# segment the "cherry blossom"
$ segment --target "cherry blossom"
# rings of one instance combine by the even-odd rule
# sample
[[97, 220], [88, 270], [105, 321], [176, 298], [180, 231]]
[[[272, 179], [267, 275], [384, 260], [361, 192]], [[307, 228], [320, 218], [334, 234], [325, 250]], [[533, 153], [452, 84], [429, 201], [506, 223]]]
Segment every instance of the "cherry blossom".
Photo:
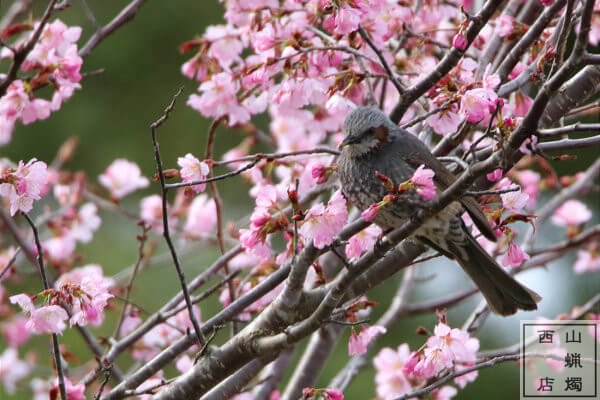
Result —
[[441, 111], [430, 116], [426, 120], [427, 124], [432, 127], [435, 133], [444, 136], [456, 132], [456, 131], [462, 120], [462, 118], [459, 112], [459, 106], [454, 103], [447, 108]]
[[500, 196], [502, 200], [503, 207], [508, 210], [518, 212], [525, 207], [529, 200], [529, 195], [521, 191], [522, 190], [512, 191], [513, 192], [502, 193]]
[[381, 203], [375, 203], [377, 204], [373, 204], [366, 209], [366, 210], [361, 213], [361, 215], [365, 220], [369, 222], [374, 220], [377, 216], [381, 208]]
[[104, 174], [100, 175], [98, 181], [111, 192], [111, 195], [116, 201], [131, 193], [139, 189], [149, 186], [149, 180], [145, 177], [141, 176], [141, 172], [139, 168], [136, 164], [125, 159], [117, 159], [108, 167]]
[[468, 45], [468, 41], [466, 37], [465, 37], [463, 33], [459, 32], [454, 37], [452, 41], [452, 46], [461, 50], [465, 50], [466, 49]]
[[29, 212], [33, 207], [33, 202], [41, 199], [44, 188], [48, 181], [47, 164], [34, 158], [26, 164], [20, 160], [16, 170], [10, 169], [0, 174], [0, 196], [7, 197], [10, 202], [10, 213], [14, 216], [18, 211]]
[[[478, 372], [479, 371], [475, 370], [473, 371], [468, 373], [457, 377], [453, 381], [462, 389], [469, 383], [474, 381], [478, 378]], [[475, 364], [468, 364], [464, 365], [457, 365], [456, 368], [457, 372], [462, 370], [473, 366]]]
[[186, 237], [199, 237], [209, 232], [215, 227], [217, 220], [216, 206], [213, 200], [204, 195], [200, 195], [193, 200], [189, 208], [186, 222], [184, 226], [184, 229], [186, 233]]
[[374, 225], [372, 225], [355, 235], [349, 239], [345, 249], [346, 255], [350, 260], [357, 260], [362, 254], [362, 253], [371, 249], [382, 232], [381, 228]]
[[461, 111], [469, 122], [474, 123], [478, 123], [488, 116], [496, 107], [497, 96], [494, 91], [486, 88], [474, 88], [476, 89], [468, 90], [462, 97], [460, 107]]
[[561, 227], [570, 226], [577, 226], [583, 224], [591, 219], [592, 214], [587, 206], [579, 200], [571, 199], [562, 204], [554, 213], [551, 219], [554, 224]]
[[510, 35], [515, 29], [518, 22], [512, 17], [506, 14], [504, 14], [496, 19], [496, 31], [500, 37], [504, 38]]
[[415, 184], [417, 193], [423, 197], [429, 200], [434, 198], [436, 194], [436, 190], [435, 186], [433, 182], [433, 178], [435, 174], [432, 170], [428, 169], [423, 165], [420, 165], [417, 169], [413, 174], [410, 180]]
[[358, 355], [366, 353], [368, 344], [377, 336], [381, 334], [385, 334], [388, 330], [384, 327], [380, 326], [370, 326], [366, 327], [362, 327], [360, 333], [358, 335], [353, 331], [350, 338], [348, 345], [348, 355]]
[[497, 181], [501, 179], [503, 175], [503, 170], [501, 169], [497, 169], [492, 172], [487, 174], [486, 175], [487, 179], [492, 182], [493, 182]]
[[98, 209], [96, 205], [92, 203], [87, 203], [82, 205], [74, 219], [69, 230], [69, 236], [83, 243], [87, 243], [91, 241], [93, 236], [93, 233], [98, 230], [101, 224], [101, 220], [97, 213]]
[[299, 231], [306, 238], [312, 239], [315, 247], [321, 249], [331, 244], [335, 236], [342, 228], [347, 220], [347, 209], [346, 202], [340, 191], [336, 191], [332, 196], [326, 207], [321, 203], [316, 204], [306, 213], [304, 221]]
[[13, 318], [10, 322], [6, 322], [0, 325], [0, 330], [5, 339], [7, 344], [11, 347], [17, 348], [29, 340], [31, 333], [30, 329], [27, 328], [27, 318], [19, 315]]
[[479, 348], [479, 342], [476, 338], [471, 338], [467, 332], [455, 328], [451, 329], [446, 323], [439, 322], [434, 329], [434, 335], [427, 340], [427, 346], [424, 350], [424, 358], [418, 362], [414, 368], [413, 374], [427, 378], [437, 376], [444, 368], [450, 368], [454, 365], [454, 361], [467, 362], [474, 362], [476, 359], [476, 353]]
[[520, 246], [511, 241], [508, 246], [501, 261], [502, 265], [508, 267], [515, 267], [521, 265], [523, 261], [530, 259], [530, 256], [526, 253], [523, 250]]
[[68, 314], [62, 307], [55, 305], [44, 306], [37, 309], [29, 296], [25, 294], [19, 294], [11, 297], [9, 299], [12, 304], [18, 304], [28, 316], [26, 326], [31, 332], [39, 334], [44, 333], [55, 333], [62, 334], [62, 332], [66, 327], [65, 320], [68, 319]]
[[454, 397], [458, 393], [457, 389], [451, 386], [447, 385], [438, 389], [434, 389], [432, 392], [432, 400], [448, 400]]
[[577, 259], [573, 267], [574, 274], [580, 274], [593, 271], [600, 270], [600, 255], [597, 250], [585, 251], [587, 250], [577, 250]]
[[[195, 157], [189, 153], [183, 157], [179, 157], [177, 162], [181, 169], [180, 173], [184, 183], [187, 183], [206, 179], [210, 171], [209, 166], [205, 162], [201, 162]], [[206, 184], [199, 184], [190, 187], [194, 192], [199, 193], [203, 192], [206, 188]]]
[[74, 238], [68, 232], [63, 232], [64, 234], [60, 236], [56, 236], [44, 241], [42, 244], [42, 246], [44, 253], [50, 260], [60, 262], [68, 259], [74, 253], [76, 246], [76, 242]]
[[30, 374], [32, 367], [26, 362], [19, 359], [17, 350], [15, 348], [9, 347], [0, 355], [0, 381], [4, 387], [4, 390], [9, 394], [14, 394], [16, 390], [16, 386], [17, 382], [28, 376]]
[[88, 265], [73, 270], [60, 276], [56, 282], [56, 287], [68, 297], [72, 306], [72, 311], [73, 315], [70, 319], [70, 325], [72, 326], [76, 324], [82, 326], [88, 325], [99, 326], [104, 319], [104, 310], [107, 305], [107, 301], [114, 296], [109, 293], [109, 289], [114, 285], [114, 281], [110, 278], [105, 278], [101, 267], [97, 265]]
[[382, 400], [390, 400], [402, 395], [411, 391], [412, 387], [413, 378], [403, 372], [403, 367], [410, 359], [410, 352], [408, 344], [404, 343], [395, 350], [390, 348], [384, 348], [373, 358], [373, 362], [376, 372], [375, 379], [377, 394]]
[[[163, 223], [162, 219], [163, 217], [162, 200], [161, 196], [157, 195], [152, 195], [142, 199], [140, 205], [140, 216], [143, 221], [150, 227], [155, 230], [159, 233], [163, 233]], [[176, 223], [176, 219], [174, 218], [169, 220], [170, 227]]]
[[199, 90], [202, 94], [201, 95], [193, 94], [190, 97], [187, 104], [191, 107], [197, 110], [206, 117], [211, 117], [218, 118], [227, 115], [230, 126], [247, 122], [250, 118], [250, 112], [238, 102], [236, 95], [240, 88], [239, 83], [234, 79], [230, 73], [224, 72], [212, 76], [210, 80], [206, 81], [200, 85]]

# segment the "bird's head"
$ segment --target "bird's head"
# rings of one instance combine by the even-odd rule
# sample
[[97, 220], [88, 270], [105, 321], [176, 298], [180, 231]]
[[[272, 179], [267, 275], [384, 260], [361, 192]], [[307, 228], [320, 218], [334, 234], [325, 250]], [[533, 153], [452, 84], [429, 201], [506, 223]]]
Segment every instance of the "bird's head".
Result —
[[347, 115], [343, 124], [343, 129], [345, 136], [343, 140], [338, 147], [351, 156], [358, 157], [368, 154], [381, 149], [390, 140], [390, 132], [397, 126], [381, 111], [375, 107], [361, 107], [356, 108]]

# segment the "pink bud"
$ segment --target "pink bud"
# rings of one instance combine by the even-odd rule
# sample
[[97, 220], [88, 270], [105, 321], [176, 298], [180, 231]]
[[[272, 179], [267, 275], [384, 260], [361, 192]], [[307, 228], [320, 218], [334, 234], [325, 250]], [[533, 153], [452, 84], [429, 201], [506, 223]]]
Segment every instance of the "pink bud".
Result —
[[361, 215], [365, 220], [369, 222], [374, 220], [377, 216], [379, 212], [380, 208], [380, 203], [375, 203], [377, 204], [372, 204], [369, 208], [361, 213]]
[[460, 32], [454, 36], [452, 43], [452, 46], [461, 50], [465, 50], [468, 44], [467, 38]]

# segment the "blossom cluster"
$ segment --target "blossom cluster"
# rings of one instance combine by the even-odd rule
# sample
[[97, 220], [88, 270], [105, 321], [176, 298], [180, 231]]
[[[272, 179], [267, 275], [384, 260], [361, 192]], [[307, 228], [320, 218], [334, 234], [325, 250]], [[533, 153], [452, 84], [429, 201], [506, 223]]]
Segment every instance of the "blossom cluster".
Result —
[[[63, 102], [71, 97], [76, 89], [80, 89], [82, 59], [78, 54], [77, 42], [80, 37], [82, 29], [78, 27], [69, 27], [57, 19], [43, 27], [40, 38], [35, 44], [20, 66], [21, 71], [29, 73], [35, 70], [35, 75], [26, 79], [17, 79], [11, 82], [4, 95], [0, 97], [0, 145], [5, 145], [10, 142], [15, 123], [19, 121], [26, 125], [39, 120], [47, 119], [51, 113], [59, 110]], [[39, 27], [40, 21], [27, 27], [32, 33], [17, 41], [13, 48], [3, 47], [0, 53], [0, 58], [15, 58], [13, 50], [18, 52], [29, 42]], [[35, 90], [49, 85], [54, 89], [50, 100], [35, 96]], [[0, 78], [4, 78], [1, 73]]]

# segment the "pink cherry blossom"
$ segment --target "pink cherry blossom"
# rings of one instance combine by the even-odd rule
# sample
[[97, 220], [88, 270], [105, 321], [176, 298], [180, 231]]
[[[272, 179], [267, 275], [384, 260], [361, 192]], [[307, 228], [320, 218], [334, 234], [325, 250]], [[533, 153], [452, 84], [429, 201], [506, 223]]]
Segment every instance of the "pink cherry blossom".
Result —
[[524, 252], [522, 248], [513, 242], [511, 241], [509, 244], [507, 249], [501, 261], [503, 266], [508, 267], [510, 266], [515, 267], [521, 265], [523, 261], [530, 259], [530, 256]]
[[465, 362], [474, 362], [476, 359], [476, 353], [479, 348], [479, 343], [478, 339], [470, 337], [468, 333], [456, 328], [452, 329], [446, 324], [440, 321], [434, 329], [434, 335], [427, 340], [427, 346], [424, 350], [424, 358], [418, 362], [414, 369], [414, 374], [425, 378], [437, 376], [443, 369], [453, 367], [454, 361]]
[[323, 22], [323, 26], [328, 30], [336, 34], [343, 35], [357, 30], [359, 25], [362, 13], [360, 9], [349, 7], [345, 4], [340, 7], [332, 14], [327, 17]]
[[30, 374], [32, 367], [26, 362], [19, 359], [17, 349], [10, 347], [5, 350], [0, 356], [0, 380], [6, 392], [10, 395], [14, 394], [17, 386], [17, 382], [28, 376]]
[[371, 225], [349, 239], [345, 249], [346, 255], [350, 260], [357, 260], [361, 255], [364, 252], [372, 249], [377, 239], [382, 232], [381, 228], [374, 225]]
[[575, 274], [580, 274], [593, 271], [600, 270], [600, 254], [596, 251], [592, 251], [578, 250], [577, 255], [577, 259], [574, 265], [573, 270]]
[[76, 247], [76, 243], [75, 239], [66, 232], [67, 234], [60, 236], [53, 237], [43, 242], [42, 245], [45, 255], [49, 257], [52, 261], [63, 261], [69, 258], [74, 252]]
[[447, 385], [440, 388], [436, 389], [433, 390], [431, 400], [449, 400], [454, 397], [458, 393], [457, 389], [451, 386]]
[[532, 153], [532, 148], [534, 151], [538, 142], [538, 137], [536, 136], [532, 136], [529, 138], [525, 139], [519, 148], [520, 152], [527, 155], [531, 155]]
[[461, 50], [465, 50], [466, 49], [468, 45], [468, 41], [465, 35], [461, 32], [458, 32], [453, 38], [452, 42], [452, 46]]
[[242, 245], [246, 250], [247, 254], [253, 255], [261, 259], [267, 259], [271, 257], [271, 251], [266, 234], [262, 233], [258, 228], [257, 230], [254, 226], [250, 229], [240, 229], [240, 240]]
[[561, 227], [570, 226], [578, 226], [590, 220], [592, 215], [590, 209], [585, 204], [578, 200], [572, 199], [567, 201], [555, 211], [551, 219], [554, 224]]
[[[189, 153], [183, 157], [179, 157], [177, 163], [181, 168], [180, 173], [184, 183], [187, 183], [206, 179], [210, 171], [208, 164], [201, 162], [195, 157]], [[197, 193], [201, 193], [206, 189], [206, 184], [198, 184], [190, 187]]]
[[12, 121], [19, 119], [26, 125], [34, 122], [38, 120], [42, 120], [48, 118], [51, 112], [50, 102], [46, 100], [37, 98], [31, 98], [24, 82], [20, 80], [15, 80], [9, 86], [4, 96], [0, 98], [0, 119], [6, 119]]
[[384, 326], [373, 326], [363, 327], [358, 335], [353, 331], [350, 338], [348, 346], [348, 355], [356, 355], [365, 354], [367, 350], [367, 347], [372, 340], [377, 336], [381, 334], [385, 334], [387, 330]]
[[525, 117], [529, 111], [529, 110], [533, 104], [533, 99], [532, 99], [526, 95], [519, 91], [515, 93], [514, 98], [514, 103], [515, 107], [513, 113], [514, 117]]
[[4, 146], [10, 142], [12, 138], [12, 132], [14, 128], [15, 121], [8, 118], [0, 118], [0, 146]]
[[231, 73], [223, 72], [212, 76], [211, 79], [202, 83], [199, 88], [202, 95], [192, 94], [187, 103], [191, 107], [199, 111], [203, 116], [208, 117], [219, 118], [223, 116], [228, 116], [228, 121], [230, 126], [247, 122], [250, 118], [250, 112], [238, 102], [236, 95], [240, 88], [239, 82], [232, 77]]
[[79, 210], [73, 221], [68, 234], [74, 239], [84, 243], [92, 241], [93, 233], [98, 230], [101, 224], [101, 218], [97, 215], [98, 207], [93, 203], [85, 203]]
[[435, 133], [444, 136], [456, 132], [456, 131], [462, 120], [462, 116], [458, 113], [459, 109], [458, 104], [452, 104], [446, 109], [440, 112], [434, 114], [430, 116], [426, 119], [427, 124], [432, 127]]
[[361, 214], [364, 220], [369, 222], [374, 220], [377, 216], [378, 215], [381, 208], [381, 204], [379, 203], [375, 203], [368, 207], [367, 210], [363, 211]]
[[312, 169], [311, 173], [313, 178], [317, 184], [322, 184], [324, 183], [328, 180], [327, 167], [321, 164], [317, 164], [312, 167]]
[[327, 388], [323, 390], [323, 396], [324, 400], [344, 400], [344, 396], [342, 392], [342, 391], [335, 389]]
[[477, 123], [481, 121], [485, 118], [490, 115], [491, 111], [495, 110], [496, 104], [497, 96], [493, 90], [482, 88], [477, 88], [466, 91], [462, 98], [460, 107], [461, 111], [465, 116], [468, 122]]
[[396, 350], [389, 348], [384, 348], [373, 358], [373, 362], [376, 372], [375, 379], [377, 395], [384, 400], [390, 400], [409, 392], [412, 391], [411, 379], [403, 371], [403, 367], [410, 359], [410, 351], [407, 343], [400, 345]]
[[346, 202], [340, 191], [336, 191], [332, 196], [326, 208], [322, 203], [315, 204], [306, 214], [304, 221], [299, 231], [306, 238], [312, 239], [315, 247], [321, 249], [331, 244], [335, 236], [343, 227], [347, 220], [348, 216]]
[[503, 175], [503, 170], [501, 169], [497, 169], [492, 172], [487, 174], [486, 176], [489, 181], [494, 182], [495, 182], [501, 179]]
[[530, 196], [526, 206], [527, 209], [532, 209], [535, 207], [540, 189], [540, 174], [536, 172], [529, 170], [522, 170], [517, 173], [517, 178], [521, 184], [523, 192]]
[[187, 237], [199, 237], [211, 231], [215, 227], [217, 220], [216, 206], [213, 200], [204, 195], [200, 195], [193, 200], [188, 211], [187, 219], [184, 228]]
[[37, 334], [46, 333], [55, 333], [62, 334], [62, 332], [66, 327], [64, 320], [68, 319], [68, 315], [62, 307], [53, 305], [36, 308], [35, 307], [31, 299], [26, 294], [20, 294], [10, 297], [9, 299], [12, 304], [18, 304], [29, 317], [26, 324], [26, 328], [32, 332]]
[[[460, 376], [459, 376], [454, 379], [454, 382], [462, 389], [469, 383], [474, 381], [477, 379], [478, 375], [478, 371], [476, 370]], [[475, 364], [468, 364], [466, 365], [457, 365], [456, 368], [457, 372], [473, 366]]]
[[1, 325], [1, 332], [5, 339], [7, 344], [11, 347], [17, 348], [24, 343], [28, 341], [31, 335], [31, 331], [27, 327], [27, 318], [20, 316], [15, 316], [10, 322], [6, 322]]
[[11, 215], [15, 215], [18, 211], [29, 212], [33, 207], [33, 201], [41, 199], [42, 193], [48, 181], [47, 164], [34, 158], [25, 164], [20, 160], [16, 170], [9, 169], [8, 172], [0, 173], [0, 196], [7, 197], [10, 202], [10, 211]]
[[520, 190], [514, 191], [500, 194], [502, 201], [504, 209], [511, 210], [517, 212], [521, 211], [526, 205], [529, 200], [529, 195], [525, 193]]
[[[59, 387], [58, 378], [53, 379], [49, 382], [34, 378], [31, 385], [34, 392], [34, 400], [46, 400], [52, 397], [49, 393], [59, 393]], [[69, 400], [85, 400], [85, 384], [79, 384], [75, 385], [69, 380], [68, 376], [64, 378], [66, 393]]]
[[433, 178], [435, 174], [432, 170], [428, 169], [423, 165], [420, 165], [417, 169], [413, 174], [410, 180], [415, 184], [417, 193], [423, 197], [429, 200], [434, 198], [436, 194], [436, 190], [435, 186], [433, 182]]
[[125, 317], [121, 326], [121, 328], [120, 333], [121, 337], [125, 336], [132, 332], [135, 328], [141, 324], [142, 320], [139, 316], [130, 314]]
[[175, 364], [178, 371], [182, 373], [185, 373], [193, 367], [194, 363], [192, 359], [187, 355], [184, 354], [184, 355], [177, 360], [176, 364]]
[[[140, 205], [140, 218], [150, 227], [155, 230], [159, 233], [163, 234], [163, 223], [162, 200], [161, 196], [157, 195], [152, 195], [142, 199]], [[170, 227], [174, 226], [175, 218], [170, 218], [169, 223]]]
[[[89, 265], [74, 269], [60, 276], [56, 282], [57, 289], [64, 293], [65, 296], [70, 296], [73, 314], [70, 320], [71, 327], [76, 324], [82, 326], [91, 325], [98, 326], [104, 321], [104, 309], [106, 308], [108, 300], [114, 296], [109, 293], [110, 288], [114, 286], [114, 281], [110, 278], [105, 278], [102, 268], [98, 265]], [[79, 290], [73, 292], [74, 287]]]
[[193, 57], [193, 58], [184, 63], [181, 68], [181, 74], [190, 79], [194, 79], [201, 82], [206, 78], [207, 74], [207, 67], [205, 63], [200, 61], [198, 57]]
[[496, 30], [499, 36], [503, 38], [509, 36], [514, 30], [516, 26], [517, 21], [512, 17], [503, 13], [501, 16], [496, 19]]
[[234, 26], [219, 25], [207, 27], [204, 38], [212, 42], [208, 52], [209, 56], [217, 60], [222, 67], [227, 68], [235, 61], [239, 59], [244, 46], [242, 42], [239, 38], [238, 30]]
[[149, 184], [149, 180], [141, 175], [140, 169], [136, 164], [125, 159], [117, 159], [108, 167], [104, 174], [99, 176], [99, 183], [110, 191], [113, 198], [118, 200], [131, 193], [139, 189], [147, 187]]

